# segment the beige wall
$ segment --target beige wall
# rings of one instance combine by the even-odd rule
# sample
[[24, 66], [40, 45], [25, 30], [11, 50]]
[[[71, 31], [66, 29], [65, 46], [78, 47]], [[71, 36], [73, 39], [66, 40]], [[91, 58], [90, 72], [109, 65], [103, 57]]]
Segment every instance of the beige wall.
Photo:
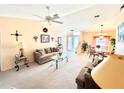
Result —
[[[33, 52], [36, 50], [34, 49], [46, 47], [55, 46], [55, 42], [45, 43], [40, 43], [40, 34], [44, 34], [42, 30], [44, 28], [42, 27], [47, 27], [49, 31], [47, 32], [49, 33], [45, 33], [51, 36], [55, 37], [62, 36], [60, 37], [64, 36], [63, 30], [61, 26], [62, 25], [55, 24], [49, 25], [46, 23], [42, 23], [39, 21], [23, 19], [14, 18], [4, 17], [0, 17], [0, 31], [2, 36], [1, 39], [1, 49], [2, 57], [1, 66], [1, 70], [3, 71], [13, 68], [15, 64], [14, 63], [14, 58], [15, 54], [19, 52], [19, 49], [17, 47], [17, 43], [20, 42], [24, 42], [27, 46], [27, 48], [25, 50], [25, 55], [30, 59], [28, 60], [33, 61]], [[16, 43], [15, 36], [11, 36], [12, 32], [14, 34], [16, 31], [17, 29], [19, 33], [23, 35], [19, 37], [19, 41], [17, 42]], [[38, 37], [38, 41], [36, 42], [34, 41], [33, 36], [34, 36], [37, 35]]]

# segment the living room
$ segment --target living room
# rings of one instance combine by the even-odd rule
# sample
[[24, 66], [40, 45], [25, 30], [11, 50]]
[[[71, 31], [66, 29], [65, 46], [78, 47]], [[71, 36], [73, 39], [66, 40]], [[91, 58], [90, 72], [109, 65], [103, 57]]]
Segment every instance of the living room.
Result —
[[[12, 88], [23, 89], [74, 89], [78, 88], [75, 80], [78, 76], [80, 72], [88, 63], [88, 62], [92, 62], [92, 57], [89, 59], [88, 48], [86, 52], [82, 49], [82, 43], [85, 41], [89, 45], [93, 45], [96, 49], [96, 45], [100, 45], [107, 56], [104, 60], [108, 59], [112, 51], [113, 47], [111, 44], [111, 39], [116, 39], [116, 48], [115, 52], [119, 55], [119, 57], [123, 62], [123, 39], [124, 41], [123, 35], [119, 35], [118, 38], [119, 30], [123, 34], [123, 24], [124, 20], [123, 15], [123, 4], [94, 4], [96, 5], [90, 4], [83, 4], [85, 5], [80, 4], [72, 5], [74, 4], [66, 5], [62, 4], [60, 5], [54, 4], [56, 5], [38, 4], [39, 5], [31, 4], [15, 4], [9, 5], [5, 4], [0, 6], [1, 11], [0, 16], [0, 48], [1, 46], [0, 52], [1, 56], [0, 57], [0, 71], [1, 76], [0, 81], [1, 81], [0, 86], [1, 89], [8, 89]], [[104, 62], [93, 70], [93, 78], [98, 85], [102, 88], [124, 88], [124, 83], [118, 84], [117, 86], [113, 86], [107, 83], [102, 83], [97, 79], [101, 78], [98, 74], [94, 74], [96, 70], [100, 68]], [[21, 53], [21, 57], [25, 57], [29, 67], [24, 66], [16, 64], [15, 55]], [[60, 56], [66, 54], [60, 59], [52, 57], [57, 55], [60, 49], [56, 50], [56, 46], [58, 49], [58, 45], [62, 45], [62, 50]], [[38, 53], [41, 53], [42, 56], [40, 58]], [[49, 58], [53, 59], [55, 60], [50, 60], [46, 62]], [[123, 68], [118, 69], [123, 71]], [[52, 52], [58, 52], [54, 54]], [[96, 88], [95, 86], [90, 88]], [[102, 82], [107, 82], [103, 80]], [[114, 85], [116, 83], [111, 83]], [[46, 52], [44, 55], [44, 51]]]

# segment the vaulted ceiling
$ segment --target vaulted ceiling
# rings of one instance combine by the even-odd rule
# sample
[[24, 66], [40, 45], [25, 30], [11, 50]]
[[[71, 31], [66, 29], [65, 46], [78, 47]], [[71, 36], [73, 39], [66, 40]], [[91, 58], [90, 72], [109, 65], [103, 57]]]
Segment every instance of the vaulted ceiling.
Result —
[[[124, 16], [123, 18], [124, 12], [124, 11], [121, 11], [120, 13], [120, 9], [121, 5], [119, 4], [102, 4], [90, 5], [82, 4], [78, 5], [74, 4], [69, 5], [67, 4], [62, 5], [60, 4], [61, 5], [48, 5], [49, 6], [50, 6], [50, 14], [59, 14], [61, 18], [59, 19], [64, 22], [63, 23], [62, 25], [67, 31], [72, 29], [76, 31], [100, 31], [101, 28], [100, 25], [103, 24], [103, 30], [108, 31], [115, 29], [116, 29], [119, 24], [124, 21]], [[45, 7], [46, 5], [42, 4], [32, 4], [34, 5], [28, 4], [22, 4], [24, 5], [19, 4], [11, 5], [0, 5], [0, 16], [6, 16], [22, 18], [31, 19], [40, 21], [41, 19], [33, 15], [39, 15], [43, 17], [44, 17], [47, 15], [47, 11]], [[96, 15], [100, 15], [100, 17], [96, 18], [93, 17]]]

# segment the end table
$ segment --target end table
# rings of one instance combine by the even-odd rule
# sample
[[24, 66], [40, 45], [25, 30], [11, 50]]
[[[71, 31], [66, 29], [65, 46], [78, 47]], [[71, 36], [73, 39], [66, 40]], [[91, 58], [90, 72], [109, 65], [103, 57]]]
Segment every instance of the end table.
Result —
[[23, 64], [27, 66], [25, 67], [29, 67], [28, 62], [30, 61], [27, 59], [28, 58], [24, 56], [20, 57], [19, 54], [16, 54], [15, 57], [15, 64], [17, 65], [14, 67], [18, 69], [15, 71], [19, 71], [19, 63], [25, 63]]

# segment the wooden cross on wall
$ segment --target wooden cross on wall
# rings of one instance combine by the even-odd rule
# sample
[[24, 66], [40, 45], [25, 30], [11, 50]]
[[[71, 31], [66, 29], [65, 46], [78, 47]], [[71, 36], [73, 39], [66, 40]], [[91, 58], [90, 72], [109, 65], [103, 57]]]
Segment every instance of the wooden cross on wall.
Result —
[[10, 34], [16, 36], [16, 41], [18, 41], [18, 36], [22, 36], [22, 34], [19, 34], [17, 30], [16, 29], [16, 33], [14, 34]]

